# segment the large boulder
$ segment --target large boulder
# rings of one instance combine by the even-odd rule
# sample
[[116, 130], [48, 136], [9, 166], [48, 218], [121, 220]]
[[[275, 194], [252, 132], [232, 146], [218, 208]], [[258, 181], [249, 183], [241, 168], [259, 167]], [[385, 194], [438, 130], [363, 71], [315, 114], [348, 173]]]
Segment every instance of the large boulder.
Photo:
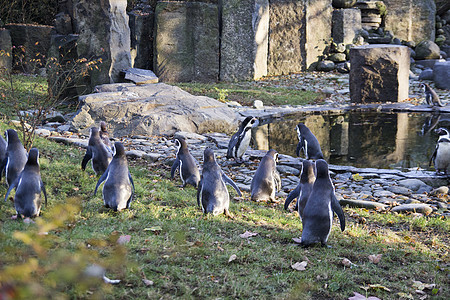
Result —
[[399, 102], [408, 98], [409, 88], [410, 50], [407, 46], [387, 45], [369, 45], [365, 46], [360, 46], [350, 49], [350, 61], [351, 67], [349, 79], [350, 87], [350, 95], [352, 103], [389, 102]]
[[450, 61], [444, 61], [442, 62], [438, 62], [434, 65], [433, 72], [433, 80], [437, 88], [442, 89], [450, 90]]
[[161, 81], [172, 82], [186, 82], [191, 81], [214, 82], [218, 80], [219, 74], [219, 13], [218, 6], [215, 4], [196, 2], [174, 2], [162, 1], [157, 3], [155, 14], [154, 68], [155, 73], [158, 75]]
[[415, 49], [416, 54], [415, 58], [416, 60], [431, 59], [439, 59], [440, 57], [440, 50], [439, 46], [432, 41], [430, 40], [424, 40], [426, 41], [422, 41], [418, 44], [417, 45]]
[[77, 47], [78, 57], [82, 57], [91, 60], [102, 59], [97, 65], [98, 69], [94, 69], [86, 79], [85, 84], [91, 92], [95, 86], [100, 84], [118, 82], [121, 80], [120, 73], [123, 69], [131, 68], [130, 41], [130, 31], [128, 23], [129, 19], [126, 12], [127, 0], [72, 0], [73, 4], [73, 16], [72, 20], [75, 33], [79, 35], [77, 43]]
[[0, 74], [2, 70], [2, 69], [11, 70], [12, 66], [12, 46], [11, 37], [8, 29], [0, 28]]
[[150, 135], [173, 134], [178, 131], [202, 133], [209, 132], [225, 132], [230, 133], [234, 131], [236, 127], [237, 113], [226, 105], [214, 99], [202, 96], [194, 96], [177, 87], [171, 86], [163, 83], [142, 85], [137, 85], [129, 83], [121, 84], [107, 84], [96, 87], [95, 93], [79, 97], [83, 105], [71, 122], [71, 126], [73, 130], [86, 133], [91, 126], [97, 126], [101, 120], [108, 123], [111, 134], [115, 137], [134, 135]]
[[436, 9], [435, 0], [382, 0], [386, 7], [385, 26], [386, 30], [393, 32], [394, 36], [400, 39], [417, 43], [423, 40], [435, 40], [435, 21]]

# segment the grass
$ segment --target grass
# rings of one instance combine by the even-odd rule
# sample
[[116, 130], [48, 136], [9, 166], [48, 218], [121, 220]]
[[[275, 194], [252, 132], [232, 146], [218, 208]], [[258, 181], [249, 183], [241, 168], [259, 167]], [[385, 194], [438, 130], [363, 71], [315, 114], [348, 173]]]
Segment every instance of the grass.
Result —
[[[40, 161], [42, 174], [49, 196], [49, 204], [34, 224], [26, 224], [22, 221], [9, 219], [15, 212], [11, 202], [0, 204], [0, 250], [2, 257], [0, 264], [0, 281], [3, 289], [8, 287], [20, 298], [86, 298], [129, 299], [179, 298], [348, 299], [354, 292], [383, 299], [397, 299], [401, 296], [419, 298], [412, 281], [435, 285], [434, 289], [424, 290], [427, 295], [436, 294], [432, 299], [446, 299], [450, 292], [448, 268], [449, 232], [450, 226], [447, 219], [431, 218], [415, 219], [409, 216], [377, 213], [365, 210], [344, 208], [348, 225], [344, 232], [340, 232], [336, 219], [329, 239], [330, 249], [320, 247], [303, 249], [291, 240], [301, 236], [301, 223], [296, 213], [286, 213], [280, 205], [250, 202], [248, 193], [243, 199], [232, 200], [230, 210], [235, 218], [205, 216], [196, 205], [195, 188], [179, 188], [180, 181], [169, 181], [170, 167], [162, 163], [151, 164], [141, 160], [129, 161], [136, 188], [136, 196], [130, 210], [116, 213], [102, 208], [101, 193], [92, 196], [97, 179], [90, 168], [84, 173], [79, 166], [85, 150], [57, 144], [40, 138], [34, 144], [41, 152]], [[109, 278], [123, 280], [119, 285], [113, 286], [81, 276], [89, 263], [96, 263], [105, 267]], [[307, 261], [306, 271], [297, 271], [291, 268], [295, 262]], [[368, 255], [383, 254], [379, 264], [370, 263]], [[127, 235], [131, 237], [127, 244], [117, 244], [118, 237]], [[238, 236], [246, 231], [255, 232], [256, 236], [244, 239]], [[350, 269], [341, 264], [344, 257], [356, 265]], [[6, 187], [1, 184], [0, 194], [5, 195]], [[228, 263], [231, 255], [236, 255], [236, 259]]]
[[261, 87], [253, 85], [251, 82], [243, 82], [241, 83], [216, 83], [212, 84], [204, 83], [177, 83], [173, 84], [192, 94], [206, 96], [216, 99], [223, 102], [230, 101], [236, 101], [242, 105], [251, 106], [255, 100], [259, 100], [263, 101], [264, 105], [304, 105], [323, 101], [323, 97], [320, 93], [284, 87]]

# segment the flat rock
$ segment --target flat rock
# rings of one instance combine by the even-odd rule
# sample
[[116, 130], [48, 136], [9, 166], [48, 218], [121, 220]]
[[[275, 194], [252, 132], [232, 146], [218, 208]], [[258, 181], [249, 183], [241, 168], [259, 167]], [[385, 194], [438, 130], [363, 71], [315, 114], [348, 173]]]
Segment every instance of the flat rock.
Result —
[[392, 192], [385, 190], [377, 190], [379, 191], [375, 191], [373, 194], [374, 197], [392, 197], [396, 195]]
[[137, 84], [141, 84], [158, 83], [159, 79], [158, 78], [152, 71], [136, 68], [129, 68], [125, 70], [122, 71], [125, 73], [125, 79], [133, 82]]
[[369, 201], [361, 200], [354, 200], [346, 199], [342, 199], [338, 202], [340, 202], [341, 206], [343, 206], [347, 205], [351, 207], [359, 208], [374, 209], [386, 209], [387, 205], [381, 203]]
[[388, 191], [389, 191], [395, 194], [408, 195], [410, 195], [412, 191], [407, 188], [402, 186], [390, 186], [392, 187], [388, 187]]
[[282, 165], [277, 165], [277, 167], [276, 167], [278, 171], [279, 172], [283, 174], [292, 174], [296, 176], [300, 175], [300, 171], [297, 169], [293, 167]]
[[424, 182], [418, 179], [405, 179], [403, 180], [398, 181], [398, 182], [399, 185], [409, 189], [413, 191], [416, 191], [420, 189], [421, 187], [426, 186], [427, 186]]
[[88, 143], [88, 139], [73, 138], [59, 137], [55, 136], [51, 136], [47, 138], [56, 142], [61, 143], [68, 145], [73, 145], [78, 146], [83, 148], [87, 148]]
[[425, 204], [402, 204], [391, 209], [392, 212], [407, 212], [422, 213], [426, 215], [430, 214], [433, 210], [429, 205]]

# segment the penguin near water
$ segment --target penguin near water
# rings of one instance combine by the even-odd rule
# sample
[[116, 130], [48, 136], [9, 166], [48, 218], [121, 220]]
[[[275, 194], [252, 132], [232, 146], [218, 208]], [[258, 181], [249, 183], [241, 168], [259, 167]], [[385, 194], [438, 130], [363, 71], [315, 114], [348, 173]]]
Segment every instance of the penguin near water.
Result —
[[271, 149], [266, 154], [261, 160], [259, 165], [252, 179], [251, 184], [251, 201], [267, 201], [276, 202], [275, 197], [276, 191], [281, 191], [281, 179], [279, 174], [276, 168], [276, 163], [278, 160], [278, 154], [275, 150]]
[[342, 209], [338, 201], [335, 196], [334, 187], [329, 176], [328, 165], [323, 159], [316, 160], [316, 178], [309, 197], [304, 208], [302, 219], [303, 229], [301, 239], [301, 246], [308, 246], [319, 242], [325, 247], [330, 233], [333, 219], [333, 211], [337, 214], [340, 222], [341, 231], [344, 231], [345, 227], [345, 217]]
[[186, 142], [184, 138], [180, 137], [175, 137], [175, 144], [177, 148], [176, 160], [175, 161], [171, 168], [171, 179], [173, 179], [175, 175], [176, 170], [179, 169], [180, 176], [183, 183], [184, 188], [186, 184], [190, 184], [196, 188], [197, 188], [200, 180], [200, 173], [195, 159], [190, 153]]
[[90, 130], [90, 135], [88, 145], [85, 156], [82, 161], [82, 169], [85, 170], [87, 163], [92, 159], [91, 163], [94, 171], [97, 175], [103, 174], [106, 170], [112, 158], [112, 154], [110, 150], [103, 142], [100, 137], [99, 133], [99, 129], [96, 127], [92, 127]]
[[435, 106], [444, 107], [444, 106], [440, 101], [439, 97], [435, 91], [426, 83], [422, 83], [421, 86], [422, 89], [425, 94], [425, 99], [427, 104], [431, 106]]
[[229, 195], [226, 184], [232, 185], [240, 197], [242, 195], [239, 189], [233, 181], [227, 176], [225, 174], [215, 160], [215, 155], [212, 149], [208, 148], [204, 151], [203, 159], [204, 158], [202, 174], [197, 191], [197, 202], [199, 206], [201, 206], [204, 213], [210, 213], [216, 215], [224, 213], [230, 218], [229, 207], [230, 202]]
[[[18, 136], [17, 132], [13, 129], [8, 129], [6, 132], [6, 142], [7, 140], [6, 154], [0, 166], [0, 170], [5, 170], [5, 176], [9, 187], [18, 177], [25, 166], [27, 162], [27, 152], [23, 146]], [[0, 173], [0, 181], [1, 179], [1, 172]]]
[[310, 161], [305, 159], [302, 163], [302, 170], [300, 176], [300, 181], [296, 188], [290, 192], [285, 202], [284, 207], [287, 210], [289, 206], [293, 199], [297, 199], [297, 202], [295, 206], [295, 210], [298, 211], [300, 218], [304, 219], [303, 218], [303, 211], [312, 190], [314, 183], [316, 179], [314, 168], [314, 163]]
[[131, 201], [135, 190], [134, 183], [128, 168], [128, 165], [124, 147], [121, 142], [115, 142], [114, 147], [115, 153], [113, 158], [106, 170], [99, 179], [95, 188], [94, 195], [95, 196], [100, 185], [104, 182], [103, 191], [103, 198], [105, 207], [111, 208], [115, 211], [120, 211], [129, 207]]
[[255, 117], [248, 116], [244, 120], [239, 127], [238, 131], [232, 136], [228, 144], [227, 159], [234, 158], [237, 163], [242, 163], [242, 158], [245, 152], [249, 146], [251, 139], [251, 129], [257, 127], [259, 124], [259, 120]]
[[37, 148], [32, 148], [29, 153], [25, 167], [16, 180], [10, 185], [5, 197], [5, 202], [14, 187], [16, 190], [14, 198], [14, 204], [18, 217], [32, 217], [39, 216], [41, 207], [41, 192], [43, 192], [45, 199], [45, 203], [47, 206], [47, 196], [45, 188], [40, 175], [40, 169], [38, 160], [39, 152]]
[[436, 173], [443, 173], [447, 175], [450, 174], [450, 136], [449, 131], [444, 128], [440, 128], [435, 131], [439, 134], [439, 137], [433, 154], [430, 159], [429, 166], [433, 163], [436, 171]]
[[296, 127], [297, 132], [298, 136], [299, 142], [296, 149], [296, 155], [300, 157], [300, 150], [303, 150], [307, 160], [314, 159], [312, 160], [320, 159], [324, 158], [320, 145], [317, 139], [307, 126], [300, 122]]

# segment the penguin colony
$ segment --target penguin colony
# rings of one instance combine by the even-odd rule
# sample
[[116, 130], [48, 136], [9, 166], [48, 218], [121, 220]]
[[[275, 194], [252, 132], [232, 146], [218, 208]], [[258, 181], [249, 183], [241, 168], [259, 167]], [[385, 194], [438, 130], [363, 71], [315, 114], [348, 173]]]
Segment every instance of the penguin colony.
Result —
[[[305, 124], [299, 123], [296, 127], [299, 140], [296, 151], [298, 157], [302, 150], [306, 158], [302, 162], [302, 169], [298, 186], [290, 192], [283, 206], [287, 211], [291, 202], [297, 198], [295, 208], [303, 224], [301, 244], [307, 246], [319, 243], [326, 247], [333, 220], [333, 212], [338, 216], [341, 230], [345, 231], [345, 217], [339, 202], [336, 198], [333, 184], [329, 175], [328, 164], [324, 159], [318, 140]], [[81, 165], [84, 171], [90, 159], [92, 168], [99, 178], [93, 195], [103, 183], [102, 195], [105, 207], [118, 211], [129, 208], [135, 191], [133, 180], [129, 170], [124, 147], [120, 141], [111, 146], [106, 124], [102, 122], [99, 128], [93, 126], [90, 130], [89, 143]], [[9, 187], [5, 196], [6, 202], [11, 191], [15, 188], [14, 205], [18, 217], [34, 217], [39, 216], [42, 201], [40, 196], [43, 192], [47, 204], [47, 195], [40, 173], [38, 149], [34, 148], [27, 154], [14, 129], [8, 129], [5, 134], [6, 140], [0, 136], [0, 179], [4, 172]], [[230, 198], [226, 185], [231, 185], [240, 197], [242, 193], [232, 179], [223, 172], [218, 164], [213, 150], [208, 148], [204, 151], [201, 177], [197, 162], [190, 153], [186, 141], [181, 137], [175, 137], [174, 142], [177, 149], [176, 158], [172, 167], [170, 176], [173, 180], [178, 169], [184, 187], [189, 184], [197, 188], [197, 203], [205, 214], [210, 213], [214, 215], [223, 214], [232, 217], [229, 211]], [[275, 201], [275, 193], [281, 189], [281, 179], [276, 167], [278, 153], [272, 149], [262, 158], [251, 182], [251, 200], [256, 201]], [[227, 159], [233, 158], [236, 163], [243, 163], [242, 158], [250, 143], [252, 129], [260, 123], [256, 117], [247, 117], [230, 140], [227, 153]], [[440, 136], [430, 163], [434, 163], [437, 172], [450, 173], [450, 132], [440, 127], [436, 132]]]

